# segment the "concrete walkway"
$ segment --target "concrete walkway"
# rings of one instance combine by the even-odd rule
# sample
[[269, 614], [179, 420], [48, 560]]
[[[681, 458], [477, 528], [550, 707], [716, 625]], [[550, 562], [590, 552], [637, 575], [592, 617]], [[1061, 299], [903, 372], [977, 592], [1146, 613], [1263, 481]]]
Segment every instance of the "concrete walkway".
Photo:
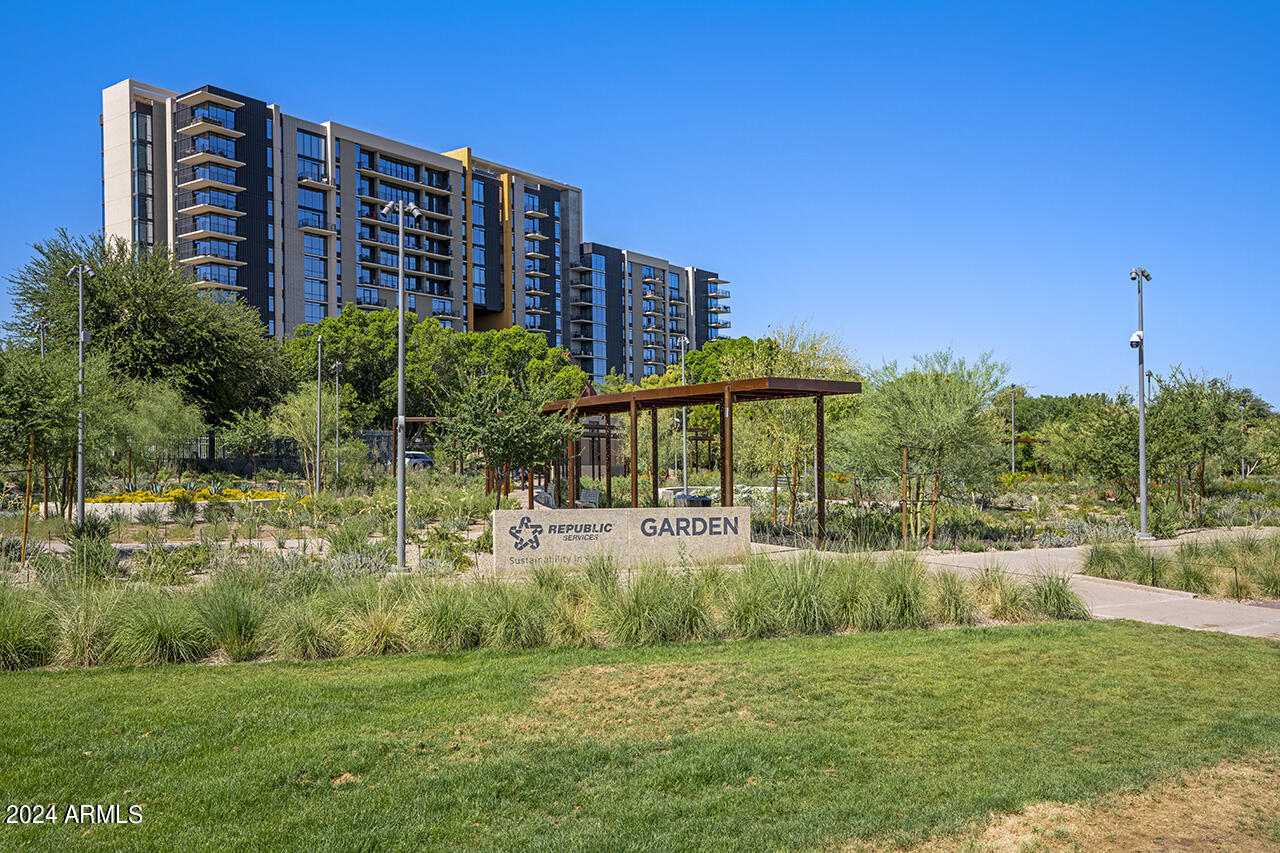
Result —
[[[1068, 548], [1032, 549], [1006, 552], [954, 553], [925, 552], [921, 557], [925, 563], [936, 568], [950, 568], [963, 573], [975, 573], [988, 565], [999, 565], [1015, 575], [1071, 574], [1070, 587], [1080, 595], [1098, 619], [1126, 619], [1198, 630], [1212, 630], [1239, 635], [1280, 639], [1280, 609], [1262, 605], [1201, 598], [1189, 593], [1078, 574], [1089, 546], [1077, 546]], [[1171, 540], [1154, 541], [1147, 545], [1153, 550], [1170, 551], [1183, 542], [1229, 538], [1243, 534], [1261, 538], [1276, 533], [1276, 528], [1234, 528], [1196, 531]]]
[[[1190, 593], [1086, 576], [1079, 573], [1089, 545], [1061, 548], [1037, 548], [1012, 551], [964, 552], [942, 552], [926, 550], [918, 553], [924, 563], [934, 569], [949, 569], [972, 576], [988, 566], [998, 566], [1015, 575], [1069, 574], [1071, 588], [1080, 594], [1097, 619], [1125, 619], [1198, 630], [1207, 630], [1280, 640], [1280, 607], [1201, 598]], [[1159, 551], [1173, 551], [1180, 543], [1251, 535], [1259, 538], [1280, 534], [1280, 528], [1237, 527], [1200, 530], [1180, 535], [1176, 539], [1152, 541], [1146, 547]], [[799, 552], [795, 549], [754, 543], [752, 551], [779, 555]], [[876, 556], [887, 556], [893, 552], [878, 552]]]

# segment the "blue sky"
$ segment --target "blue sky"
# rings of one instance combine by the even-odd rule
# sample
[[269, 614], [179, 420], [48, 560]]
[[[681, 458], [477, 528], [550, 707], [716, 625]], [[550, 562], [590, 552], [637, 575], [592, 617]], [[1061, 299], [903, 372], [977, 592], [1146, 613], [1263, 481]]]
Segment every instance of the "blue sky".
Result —
[[667, 3], [464, 4], [222, 3], [192, 6], [80, 3], [10, 5], [0, 39], [4, 113], [12, 124], [0, 138], [5, 204], [0, 210], [0, 271], [7, 276], [58, 225], [83, 233], [100, 228], [99, 90], [126, 77], [180, 90], [213, 83], [279, 104], [288, 112], [316, 120], [331, 119], [441, 151], [468, 144], [479, 154], [582, 186], [588, 238], [718, 270], [733, 282], [733, 333], [756, 335], [796, 319], [841, 336], [861, 360], [875, 364], [949, 346], [968, 356], [992, 349], [1034, 392], [1111, 391], [1134, 383], [1135, 292], [1127, 270], [1142, 264], [1154, 275], [1146, 293], [1148, 364], [1160, 372], [1173, 363], [1231, 377], [1279, 405], [1280, 215], [1280, 7], [1262, 3]]

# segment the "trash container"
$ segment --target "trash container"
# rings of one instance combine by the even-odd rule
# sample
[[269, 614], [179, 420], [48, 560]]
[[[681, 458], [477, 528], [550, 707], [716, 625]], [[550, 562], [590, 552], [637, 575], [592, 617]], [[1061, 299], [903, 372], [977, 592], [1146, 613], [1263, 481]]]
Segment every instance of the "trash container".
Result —
[[707, 496], [687, 494], [679, 494], [675, 496], [674, 505], [677, 507], [711, 507], [711, 498]]

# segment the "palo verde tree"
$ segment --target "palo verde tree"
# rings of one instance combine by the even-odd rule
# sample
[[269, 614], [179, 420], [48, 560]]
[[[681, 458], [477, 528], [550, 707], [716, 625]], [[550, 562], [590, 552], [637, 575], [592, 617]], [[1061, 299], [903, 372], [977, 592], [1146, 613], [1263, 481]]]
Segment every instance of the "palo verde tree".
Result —
[[[921, 505], [930, 490], [936, 502], [944, 489], [963, 489], [971, 492], [990, 486], [999, 467], [1001, 419], [991, 405], [1009, 369], [987, 352], [971, 363], [945, 350], [915, 358], [912, 370], [902, 371], [893, 361], [869, 373], [857, 414], [837, 436], [836, 447], [849, 467], [885, 477], [901, 476], [904, 444], [910, 465], [909, 489], [913, 492], [912, 530], [917, 538], [922, 533]], [[930, 513], [929, 538], [933, 536], [933, 517]]]
[[[771, 473], [774, 485], [773, 512], [776, 522], [778, 475], [787, 472], [791, 524], [795, 522], [798, 496], [803, 474], [813, 457], [816, 437], [814, 400], [798, 400], [776, 400], [735, 406], [734, 443], [742, 452], [738, 458], [748, 460]], [[719, 356], [719, 372], [725, 380], [767, 377], [838, 380], [853, 380], [857, 374], [857, 367], [848, 349], [834, 336], [809, 330], [803, 323], [773, 330], [771, 336], [744, 343], [731, 344]], [[845, 418], [855, 404], [854, 398], [839, 396], [830, 398], [826, 414], [833, 424]]]
[[164, 247], [149, 248], [97, 235], [76, 238], [60, 230], [52, 239], [35, 244], [33, 257], [9, 279], [15, 315], [6, 328], [20, 339], [33, 342], [42, 323], [46, 326], [49, 349], [74, 352], [77, 340], [77, 282], [67, 278], [70, 268], [84, 262], [95, 274], [85, 282], [85, 323], [90, 335], [88, 353], [105, 355], [116, 375], [146, 382], [165, 381], [198, 407], [210, 423], [222, 423], [232, 412], [269, 403], [281, 392], [287, 375], [275, 344], [267, 339], [258, 311], [241, 302], [225, 303], [211, 299], [192, 287], [194, 276]]
[[1177, 481], [1177, 496], [1180, 506], [1184, 498], [1183, 481], [1197, 484], [1196, 492], [1186, 491], [1187, 509], [1193, 511], [1192, 501], [1204, 498], [1206, 471], [1215, 476], [1223, 470], [1233, 468], [1244, 452], [1245, 436], [1241, 426], [1243, 397], [1240, 390], [1232, 387], [1229, 380], [1190, 375], [1179, 366], [1174, 366], [1167, 376], [1155, 376], [1159, 391], [1148, 412], [1148, 426], [1154, 471]]

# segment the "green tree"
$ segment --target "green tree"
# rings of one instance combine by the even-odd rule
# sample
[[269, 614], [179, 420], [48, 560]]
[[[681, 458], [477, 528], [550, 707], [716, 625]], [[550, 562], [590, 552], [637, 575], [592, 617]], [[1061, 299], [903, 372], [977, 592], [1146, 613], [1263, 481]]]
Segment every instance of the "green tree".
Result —
[[247, 456], [251, 462], [253, 475], [256, 479], [257, 471], [257, 456], [270, 448], [272, 440], [272, 429], [270, 419], [260, 412], [251, 410], [244, 412], [236, 413], [221, 434], [223, 446], [229, 453], [239, 456]]
[[[914, 358], [914, 369], [902, 372], [894, 361], [869, 372], [858, 413], [836, 437], [835, 446], [849, 468], [885, 477], [902, 476], [902, 445], [907, 445], [914, 494], [919, 501], [931, 490], [936, 501], [945, 489], [958, 488], [974, 491], [991, 485], [1001, 460], [1000, 440], [1001, 420], [992, 405], [1009, 369], [987, 352], [971, 363], [947, 350]], [[911, 517], [916, 536], [921, 535], [920, 503], [916, 501]]]
[[1128, 394], [1122, 393], [1098, 406], [1085, 417], [1078, 430], [1079, 454], [1083, 470], [1101, 482], [1110, 485], [1117, 494], [1122, 494], [1130, 501], [1136, 501], [1138, 493], [1138, 421], [1137, 410]]
[[1192, 375], [1175, 365], [1166, 377], [1155, 376], [1159, 391], [1148, 410], [1147, 423], [1153, 470], [1178, 481], [1178, 500], [1183, 501], [1182, 481], [1198, 483], [1196, 494], [1185, 493], [1189, 510], [1193, 497], [1204, 498], [1206, 472], [1215, 475], [1235, 467], [1244, 452], [1245, 437], [1241, 430], [1243, 395], [1225, 379]]
[[[459, 384], [448, 396], [450, 419], [442, 422], [442, 431], [445, 437], [454, 441], [461, 452], [480, 455], [486, 468], [494, 472], [531, 470], [562, 452], [569, 440], [578, 434], [579, 428], [563, 415], [542, 415], [542, 406], [548, 400], [558, 398], [563, 389], [556, 388], [552, 377], [543, 385], [522, 385], [503, 373], [473, 373], [460, 376]], [[495, 502], [495, 510], [501, 506], [500, 489]]]
[[272, 437], [293, 441], [298, 450], [310, 490], [315, 493], [315, 466], [319, 463], [323, 475], [331, 446], [330, 439], [334, 433], [334, 412], [332, 392], [325, 388], [321, 395], [320, 443], [317, 447], [317, 392], [315, 386], [305, 386], [287, 396], [272, 409], [269, 421]]
[[34, 340], [39, 323], [47, 323], [49, 345], [53, 350], [74, 351], [77, 338], [77, 283], [67, 279], [69, 269], [85, 262], [95, 273], [85, 284], [85, 323], [90, 334], [89, 353], [106, 355], [116, 374], [146, 382], [163, 381], [178, 389], [187, 400], [198, 405], [209, 422], [221, 423], [235, 411], [270, 403], [281, 393], [287, 374], [275, 343], [267, 339], [258, 312], [243, 302], [221, 303], [193, 288], [193, 274], [163, 247], [147, 249], [100, 235], [73, 237], [60, 230], [52, 239], [35, 244], [33, 257], [10, 278], [14, 315], [6, 328], [24, 340]]

